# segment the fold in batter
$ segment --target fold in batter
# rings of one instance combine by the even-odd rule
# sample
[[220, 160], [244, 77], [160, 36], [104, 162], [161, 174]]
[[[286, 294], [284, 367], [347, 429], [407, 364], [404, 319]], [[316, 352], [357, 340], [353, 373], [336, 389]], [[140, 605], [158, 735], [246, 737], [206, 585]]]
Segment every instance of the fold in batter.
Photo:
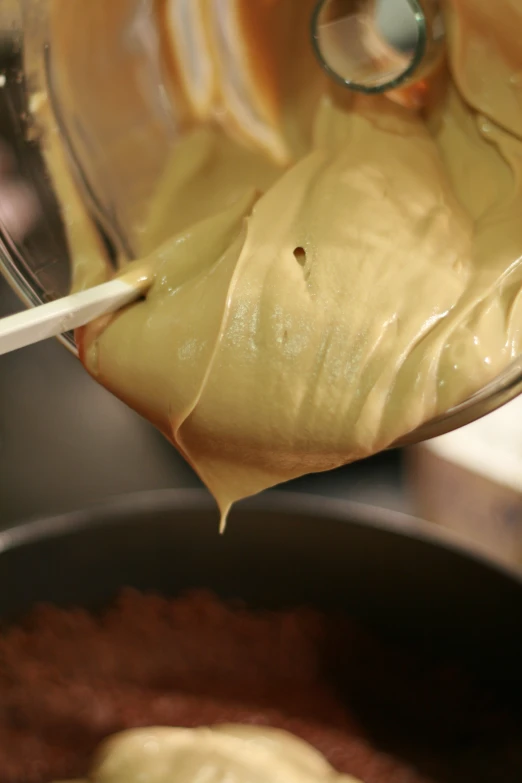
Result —
[[[91, 173], [113, 183], [113, 201], [133, 255], [154, 266], [155, 281], [145, 300], [77, 332], [80, 359], [95, 379], [155, 424], [176, 445], [216, 497], [224, 519], [233, 501], [311, 471], [324, 471], [377, 452], [422, 423], [472, 394], [504, 368], [522, 349], [522, 46], [522, 0], [443, 0], [447, 37], [447, 60], [422, 87], [423, 107], [409, 108], [385, 97], [354, 96], [327, 82], [308, 44], [310, 0], [207, 0], [198, 4], [166, 0], [154, 4], [175, 138], [152, 185], [142, 173], [149, 149], [152, 161], [160, 145], [153, 122], [133, 148], [131, 134], [121, 137], [116, 156]], [[91, 24], [105, 30], [124, 1], [82, 3], [84, 24], [75, 26], [72, 0], [51, 0], [56, 55], [61, 72], [58, 95], [66, 115], [79, 119], [101, 147], [108, 120], [130, 96], [109, 75], [97, 93], [96, 66], [86, 72], [74, 55]], [[56, 129], [46, 113], [48, 163], [64, 207], [77, 290], [112, 274], [67, 171]], [[89, 122], [92, 97], [98, 100], [98, 120]], [[175, 25], [186, 25], [185, 37]]]

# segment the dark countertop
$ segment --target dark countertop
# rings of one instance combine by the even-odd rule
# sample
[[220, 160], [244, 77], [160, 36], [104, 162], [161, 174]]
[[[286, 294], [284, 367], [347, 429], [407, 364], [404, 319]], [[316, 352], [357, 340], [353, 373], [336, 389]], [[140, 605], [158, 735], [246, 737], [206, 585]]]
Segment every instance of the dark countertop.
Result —
[[[78, 360], [54, 339], [0, 357], [0, 527], [25, 518], [77, 509], [114, 495], [142, 490], [200, 486], [199, 479], [171, 445], [149, 424], [93, 381], [84, 371]], [[390, 452], [372, 459], [324, 474], [308, 476], [285, 485], [285, 489], [349, 498], [409, 512], [409, 503], [403, 490], [401, 453]], [[20, 304], [5, 282], [0, 278], [0, 317], [20, 309]]]

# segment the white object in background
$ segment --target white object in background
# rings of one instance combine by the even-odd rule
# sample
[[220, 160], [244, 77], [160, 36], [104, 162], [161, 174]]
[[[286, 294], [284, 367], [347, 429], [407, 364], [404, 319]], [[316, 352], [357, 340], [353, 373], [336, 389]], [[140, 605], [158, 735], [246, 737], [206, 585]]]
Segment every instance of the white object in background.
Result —
[[455, 463], [496, 483], [510, 487], [515, 490], [522, 492], [522, 397], [518, 397], [492, 413], [463, 428], [426, 442], [426, 448], [441, 458]]
[[487, 416], [467, 426], [417, 446], [408, 453], [412, 488], [415, 495], [416, 511], [426, 518], [464, 536], [470, 543], [502, 561], [522, 568], [522, 397], [518, 397]]
[[33, 308], [0, 320], [0, 355], [61, 334], [84, 325], [101, 316], [115, 311], [134, 301], [144, 294], [151, 284], [152, 278], [148, 268], [142, 267], [121, 277], [91, 288]]

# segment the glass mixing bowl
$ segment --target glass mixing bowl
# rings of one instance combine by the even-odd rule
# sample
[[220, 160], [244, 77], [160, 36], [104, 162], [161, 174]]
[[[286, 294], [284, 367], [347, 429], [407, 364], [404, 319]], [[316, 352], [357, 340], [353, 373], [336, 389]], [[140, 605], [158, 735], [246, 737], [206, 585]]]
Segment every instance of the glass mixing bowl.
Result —
[[[174, 86], [160, 60], [157, 26], [152, 23], [151, 14], [165, 8], [164, 0], [52, 0], [0, 0], [0, 140], [7, 142], [15, 156], [20, 174], [33, 188], [40, 206], [41, 218], [32, 233], [18, 243], [0, 223], [0, 269], [25, 304], [34, 306], [67, 294], [70, 286], [70, 262], [61, 211], [45, 166], [40, 130], [32, 119], [31, 104], [43, 90], [49, 94], [76, 179], [114, 259], [119, 256], [134, 257], [139, 238], [141, 218], [163, 172], [181, 128], [182, 118], [177, 116]], [[505, 371], [469, 399], [412, 432], [395, 445], [407, 445], [448, 432], [490, 412], [522, 392], [522, 357], [518, 357]], [[71, 333], [61, 339], [73, 352], [76, 348]]]
[[[45, 166], [41, 133], [30, 110], [42, 90], [48, 94], [78, 183], [103, 236], [114, 253], [132, 258], [141, 212], [161, 173], [176, 135], [176, 123], [168, 93], [167, 75], [160, 62], [156, 29], [150, 21], [154, 0], [60, 0], [52, 5], [48, 0], [0, 0], [0, 140], [7, 143], [15, 157], [19, 175], [34, 189], [40, 208], [40, 220], [32, 232], [21, 241], [16, 241], [4, 225], [0, 224], [0, 271], [28, 307], [68, 294], [70, 283], [70, 264], [62, 214]], [[73, 336], [67, 333], [61, 340], [74, 352]], [[78, 25], [80, 3], [82, 24]], [[116, 111], [114, 96], [118, 97]]]

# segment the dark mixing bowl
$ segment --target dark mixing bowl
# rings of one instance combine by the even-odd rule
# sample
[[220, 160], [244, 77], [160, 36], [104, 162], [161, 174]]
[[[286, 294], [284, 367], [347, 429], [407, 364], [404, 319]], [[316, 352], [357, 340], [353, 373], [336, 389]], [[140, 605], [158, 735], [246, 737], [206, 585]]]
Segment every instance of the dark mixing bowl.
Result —
[[[210, 498], [201, 491], [166, 491], [129, 496], [92, 509], [25, 524], [0, 534], [0, 614], [7, 623], [17, 619], [36, 602], [47, 601], [63, 606], [79, 605], [95, 609], [108, 603], [124, 585], [174, 596], [191, 588], [207, 588], [224, 599], [241, 599], [253, 608], [281, 608], [310, 605], [326, 611], [339, 610], [355, 618], [387, 643], [403, 645], [423, 656], [455, 663], [490, 691], [507, 693], [511, 708], [519, 715], [522, 702], [522, 581], [517, 573], [468, 550], [448, 534], [403, 515], [334, 500], [270, 493], [234, 507], [225, 535], [219, 535], [216, 509]], [[413, 738], [408, 727], [388, 704], [372, 697], [372, 704], [363, 716], [368, 732], [385, 751], [398, 752], [414, 764], [423, 764], [430, 736]], [[522, 759], [507, 760], [497, 738], [484, 736], [475, 751], [504, 770], [500, 777], [484, 767], [482, 776], [466, 777], [466, 765], [457, 771], [442, 765], [433, 780], [437, 783], [490, 781], [509, 783], [521, 780]], [[419, 693], [419, 711], [429, 709]], [[357, 682], [357, 672], [352, 672], [352, 682]], [[489, 709], [481, 702], [477, 710]]]

